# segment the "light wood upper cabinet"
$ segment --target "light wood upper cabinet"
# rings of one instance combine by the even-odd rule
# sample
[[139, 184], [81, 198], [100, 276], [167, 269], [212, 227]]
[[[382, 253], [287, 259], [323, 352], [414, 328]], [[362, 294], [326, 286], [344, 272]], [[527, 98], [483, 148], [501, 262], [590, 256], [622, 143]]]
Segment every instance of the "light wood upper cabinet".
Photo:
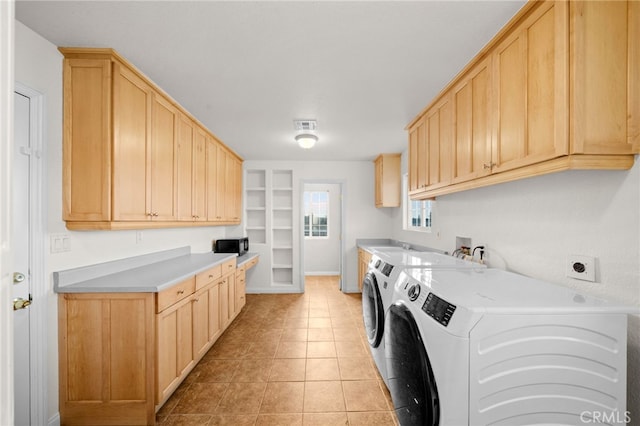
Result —
[[[633, 154], [640, 150], [640, 7], [637, 2], [573, 1], [541, 1], [528, 3], [460, 73], [409, 125], [409, 183], [411, 198], [420, 199], [543, 174], [572, 169], [629, 169], [633, 164]], [[442, 150], [446, 143], [434, 145], [432, 141], [451, 137], [452, 154]], [[451, 103], [452, 119], [443, 119], [443, 105]], [[452, 129], [447, 135], [445, 127]], [[446, 168], [451, 165], [450, 176]]]
[[177, 183], [178, 205], [178, 219], [186, 221], [193, 219], [192, 208], [192, 191], [193, 171], [192, 167], [193, 151], [194, 127], [190, 119], [185, 116], [180, 115], [178, 122], [177, 157]]
[[548, 2], [536, 9], [507, 37], [497, 47], [492, 57], [494, 74], [492, 103], [493, 132], [490, 169], [492, 173], [499, 172], [541, 162], [568, 154], [567, 123], [569, 114], [568, 103], [568, 25], [568, 2]]
[[176, 160], [175, 145], [177, 121], [177, 111], [172, 104], [159, 94], [154, 94], [152, 106], [151, 131], [151, 139], [149, 151], [148, 182], [150, 197], [148, 213], [153, 221], [175, 221], [177, 216], [177, 200], [175, 183], [176, 179]]
[[491, 142], [489, 118], [490, 60], [485, 59], [470, 69], [452, 89], [453, 107], [455, 116], [454, 125], [454, 138], [452, 159], [453, 163], [452, 170], [452, 179], [454, 183], [466, 181], [490, 174], [491, 150]]
[[[69, 229], [122, 229], [206, 225], [239, 224], [241, 216], [242, 160], [219, 141], [194, 118], [133, 66], [111, 49], [59, 48], [64, 55], [63, 217]], [[208, 161], [208, 143], [213, 139], [218, 149], [224, 151], [223, 163]], [[211, 176], [223, 176], [230, 184], [218, 180], [214, 191], [206, 183]], [[211, 205], [215, 207], [210, 214], [206, 208]], [[232, 177], [225, 177], [230, 169]]]
[[196, 221], [207, 221], [207, 216], [206, 205], [207, 199], [207, 195], [206, 178], [207, 180], [206, 159], [207, 135], [200, 128], [196, 128], [192, 150], [192, 218]]
[[401, 154], [381, 154], [374, 160], [375, 176], [375, 207], [400, 207], [401, 178], [400, 162], [401, 158]]

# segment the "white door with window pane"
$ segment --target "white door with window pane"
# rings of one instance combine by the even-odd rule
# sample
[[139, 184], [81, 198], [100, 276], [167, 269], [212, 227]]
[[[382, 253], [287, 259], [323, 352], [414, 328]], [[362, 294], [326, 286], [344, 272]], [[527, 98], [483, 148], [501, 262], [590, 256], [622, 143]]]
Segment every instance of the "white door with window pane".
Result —
[[302, 221], [304, 244], [304, 269], [305, 275], [340, 275], [341, 271], [340, 263], [341, 203], [341, 185], [336, 183], [304, 183], [303, 204], [304, 216]]

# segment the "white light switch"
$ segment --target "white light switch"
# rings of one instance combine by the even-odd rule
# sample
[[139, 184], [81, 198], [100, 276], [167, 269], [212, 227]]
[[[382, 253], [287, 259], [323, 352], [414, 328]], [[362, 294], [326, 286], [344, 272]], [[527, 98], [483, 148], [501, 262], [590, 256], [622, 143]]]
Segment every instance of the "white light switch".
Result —
[[58, 253], [67, 252], [71, 251], [71, 240], [69, 234], [50, 234], [50, 253]]

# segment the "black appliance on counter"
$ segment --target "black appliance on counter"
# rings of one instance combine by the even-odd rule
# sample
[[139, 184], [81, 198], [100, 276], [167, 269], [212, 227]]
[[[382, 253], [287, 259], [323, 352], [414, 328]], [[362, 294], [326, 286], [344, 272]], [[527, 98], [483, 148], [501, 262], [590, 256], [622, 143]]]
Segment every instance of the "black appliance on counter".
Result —
[[213, 251], [217, 253], [236, 253], [240, 256], [248, 252], [249, 248], [249, 240], [246, 236], [241, 238], [225, 239], [219, 239], [214, 241], [213, 247]]

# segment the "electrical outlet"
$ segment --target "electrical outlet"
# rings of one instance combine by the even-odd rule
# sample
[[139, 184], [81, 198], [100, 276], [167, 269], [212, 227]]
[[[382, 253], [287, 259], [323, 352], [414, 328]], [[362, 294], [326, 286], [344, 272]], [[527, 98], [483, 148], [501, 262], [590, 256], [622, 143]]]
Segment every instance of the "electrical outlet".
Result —
[[569, 255], [567, 258], [567, 277], [568, 277], [591, 282], [595, 282], [595, 259], [594, 257], [578, 255]]

